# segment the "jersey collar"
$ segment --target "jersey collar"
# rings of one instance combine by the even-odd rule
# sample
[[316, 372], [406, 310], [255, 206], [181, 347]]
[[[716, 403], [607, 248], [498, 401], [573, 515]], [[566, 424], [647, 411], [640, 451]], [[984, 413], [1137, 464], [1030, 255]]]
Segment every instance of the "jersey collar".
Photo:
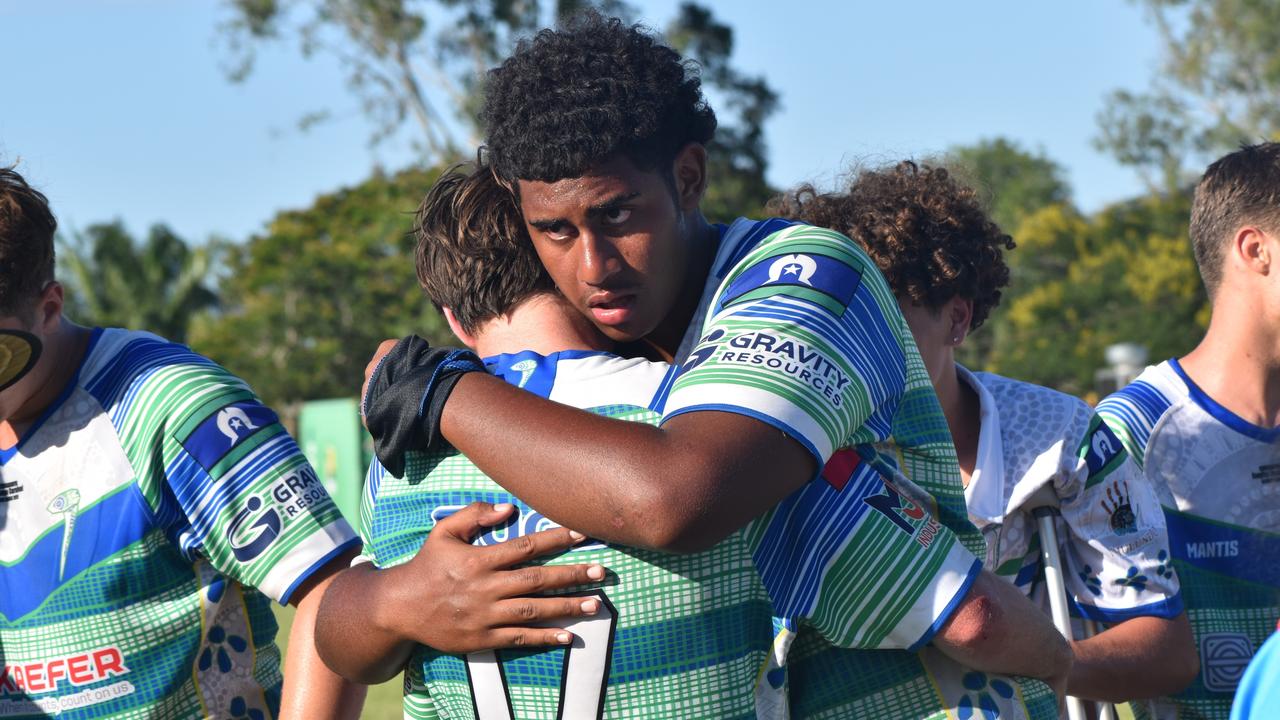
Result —
[[994, 398], [990, 392], [971, 371], [957, 363], [956, 369], [959, 379], [973, 389], [978, 396], [980, 407], [980, 423], [978, 447], [975, 467], [965, 491], [965, 499], [970, 519], [979, 527], [990, 524], [1002, 522], [1005, 512], [1005, 488], [1003, 447], [999, 417]]

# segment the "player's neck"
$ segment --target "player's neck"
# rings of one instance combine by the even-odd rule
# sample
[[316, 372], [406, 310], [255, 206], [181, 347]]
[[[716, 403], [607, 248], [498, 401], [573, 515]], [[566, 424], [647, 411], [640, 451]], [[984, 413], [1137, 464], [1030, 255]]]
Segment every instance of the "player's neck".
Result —
[[601, 334], [588, 320], [557, 296], [546, 294], [532, 297], [519, 305], [508, 315], [490, 320], [475, 333], [475, 351], [482, 357], [530, 350], [542, 355], [569, 350], [612, 350], [612, 342]]
[[980, 400], [977, 394], [965, 381], [961, 380], [953, 360], [933, 383], [945, 416], [951, 433], [962, 472], [963, 485], [967, 486], [975, 467], [981, 429], [981, 415]]
[[1214, 305], [1212, 321], [1204, 337], [1195, 349], [1180, 360], [1181, 367], [1198, 387], [1215, 401], [1248, 422], [1265, 427], [1280, 427], [1280, 334], [1273, 320], [1252, 303], [1238, 297], [1220, 298]]
[[58, 330], [45, 338], [41, 361], [33, 371], [34, 384], [38, 388], [11, 417], [0, 421], [0, 447], [12, 447], [31, 425], [63, 391], [75, 375], [86, 352], [91, 331], [62, 317]]
[[690, 257], [682, 283], [681, 291], [672, 309], [656, 329], [643, 338], [644, 342], [652, 348], [659, 359], [668, 362], [673, 362], [686, 332], [700, 304], [704, 288], [719, 246], [720, 234], [705, 218], [700, 212], [694, 212], [686, 221], [689, 226], [688, 238], [692, 246]]

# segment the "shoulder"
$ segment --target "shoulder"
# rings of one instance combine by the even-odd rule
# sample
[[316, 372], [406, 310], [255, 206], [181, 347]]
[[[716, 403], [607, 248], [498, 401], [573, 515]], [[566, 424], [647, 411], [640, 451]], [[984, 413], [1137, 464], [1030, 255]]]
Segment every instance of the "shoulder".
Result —
[[576, 407], [588, 409], [597, 407], [624, 405], [657, 410], [660, 406], [675, 378], [674, 367], [666, 363], [654, 362], [639, 358], [624, 358], [606, 353], [561, 353], [557, 363], [556, 379], [549, 396], [551, 400]]
[[190, 417], [215, 404], [228, 405], [239, 400], [254, 401], [252, 393], [244, 382], [209, 359], [182, 345], [146, 332], [108, 329], [102, 330], [82, 370], [82, 385], [120, 425], [142, 422], [147, 424], [166, 425]]
[[1130, 384], [1105, 398], [1098, 405], [1097, 412], [1125, 444], [1130, 452], [1140, 463], [1153, 431], [1163, 416], [1187, 395], [1186, 387], [1168, 361], [1157, 366], [1149, 367]]

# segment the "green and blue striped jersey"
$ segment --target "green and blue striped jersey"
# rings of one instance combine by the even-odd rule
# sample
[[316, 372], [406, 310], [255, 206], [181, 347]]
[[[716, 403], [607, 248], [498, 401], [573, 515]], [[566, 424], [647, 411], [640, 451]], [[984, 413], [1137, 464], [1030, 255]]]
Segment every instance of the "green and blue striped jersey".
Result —
[[[763, 316], [748, 329], [707, 327], [677, 375], [660, 365], [605, 356], [583, 357], [522, 355], [493, 359], [493, 367], [509, 381], [562, 402], [631, 421], [658, 422], [660, 415], [711, 408], [745, 412], [790, 429], [854, 428], [858, 443], [798, 436], [826, 465], [820, 477], [712, 550], [698, 555], [673, 556], [599, 544], [577, 548], [552, 562], [600, 562], [616, 575], [601, 591], [609, 602], [608, 663], [572, 664], [597, 653], [590, 647], [453, 657], [420, 648], [406, 672], [406, 713], [412, 717], [787, 717], [938, 717], [992, 709], [1002, 717], [1052, 717], [1055, 702], [1045, 686], [971, 673], [925, 647], [982, 567], [964, 542], [981, 549], [982, 539], [970, 525], [963, 544], [946, 523], [964, 524], [964, 504], [946, 424], [900, 315], [859, 292], [859, 278], [841, 269], [841, 280], [830, 294], [866, 318], [863, 329], [879, 334], [873, 343], [818, 316], [814, 332]], [[410, 455], [405, 478], [388, 477], [377, 464], [371, 469], [363, 518], [367, 554], [384, 567], [404, 561], [418, 549], [436, 519], [472, 501], [514, 502], [521, 518], [478, 542], [492, 542], [553, 524], [489, 480], [458, 455]], [[770, 280], [777, 254], [756, 260], [751, 248], [785, 223], [738, 224], [724, 229], [718, 266], [746, 265], [734, 276]], [[842, 237], [840, 259], [887, 293], [874, 266]], [[719, 350], [746, 353], [747, 374], [718, 377]], [[822, 263], [796, 259], [793, 273], [810, 282], [809, 290], [825, 288]], [[682, 386], [722, 384], [705, 402], [680, 404]], [[772, 373], [783, 374], [783, 392], [807, 388], [773, 405], [755, 390], [777, 391]], [[809, 249], [785, 235], [770, 249], [791, 256]], [[745, 296], [777, 302], [784, 299], [752, 287], [750, 278], [737, 286]], [[579, 667], [604, 668], [605, 674], [574, 683]], [[570, 687], [603, 690], [580, 698]], [[750, 309], [751, 299], [721, 303]], [[771, 362], [785, 354], [791, 368]], [[806, 407], [820, 418], [802, 417]]]
[[284, 602], [311, 573], [358, 539], [342, 518], [292, 438], [242, 381], [190, 350], [146, 333], [97, 329], [74, 381], [12, 448], [0, 452], [0, 717], [127, 718], [269, 717], [278, 709], [281, 678], [270, 599]]

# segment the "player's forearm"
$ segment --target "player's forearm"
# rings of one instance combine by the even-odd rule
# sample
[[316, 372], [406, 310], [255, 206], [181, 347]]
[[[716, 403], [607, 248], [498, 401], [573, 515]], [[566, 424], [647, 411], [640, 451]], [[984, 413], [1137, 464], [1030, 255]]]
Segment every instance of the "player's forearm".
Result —
[[369, 684], [384, 682], [400, 672], [411, 654], [414, 643], [397, 630], [394, 622], [387, 620], [398, 613], [393, 592], [394, 579], [392, 570], [378, 570], [369, 563], [362, 563], [339, 573], [326, 590], [315, 619], [315, 643], [323, 660], [334, 672], [352, 681]]
[[1068, 679], [1068, 693], [1079, 697], [1115, 703], [1152, 698], [1177, 693], [1193, 681], [1199, 670], [1199, 662], [1187, 617], [1183, 614], [1171, 619], [1148, 617], [1134, 618], [1118, 624], [1090, 638], [1074, 642], [1075, 661]]
[[1059, 681], [1067, 677], [1072, 663], [1072, 648], [1053, 626], [1048, 616], [1036, 607], [1011, 584], [1002, 581], [985, 569], [975, 581], [959, 606], [932, 642], [945, 654], [964, 665], [981, 671]]
[[[289, 637], [288, 649], [284, 664], [284, 678], [280, 715], [281, 720], [300, 719], [322, 719], [341, 720], [354, 719], [360, 716], [367, 689], [365, 685], [345, 680], [325, 665], [317, 651], [315, 633], [317, 613], [325, 590], [335, 576], [330, 575], [298, 591], [303, 593], [298, 601]], [[350, 560], [348, 555], [338, 561], [344, 565]]]
[[675, 418], [663, 428], [612, 419], [547, 401], [488, 376], [474, 372], [460, 380], [444, 409], [442, 434], [496, 482], [554, 521], [602, 540], [669, 551], [695, 551], [708, 547], [772, 506], [813, 476], [816, 464], [804, 448], [758, 420], [728, 413], [700, 412]]

